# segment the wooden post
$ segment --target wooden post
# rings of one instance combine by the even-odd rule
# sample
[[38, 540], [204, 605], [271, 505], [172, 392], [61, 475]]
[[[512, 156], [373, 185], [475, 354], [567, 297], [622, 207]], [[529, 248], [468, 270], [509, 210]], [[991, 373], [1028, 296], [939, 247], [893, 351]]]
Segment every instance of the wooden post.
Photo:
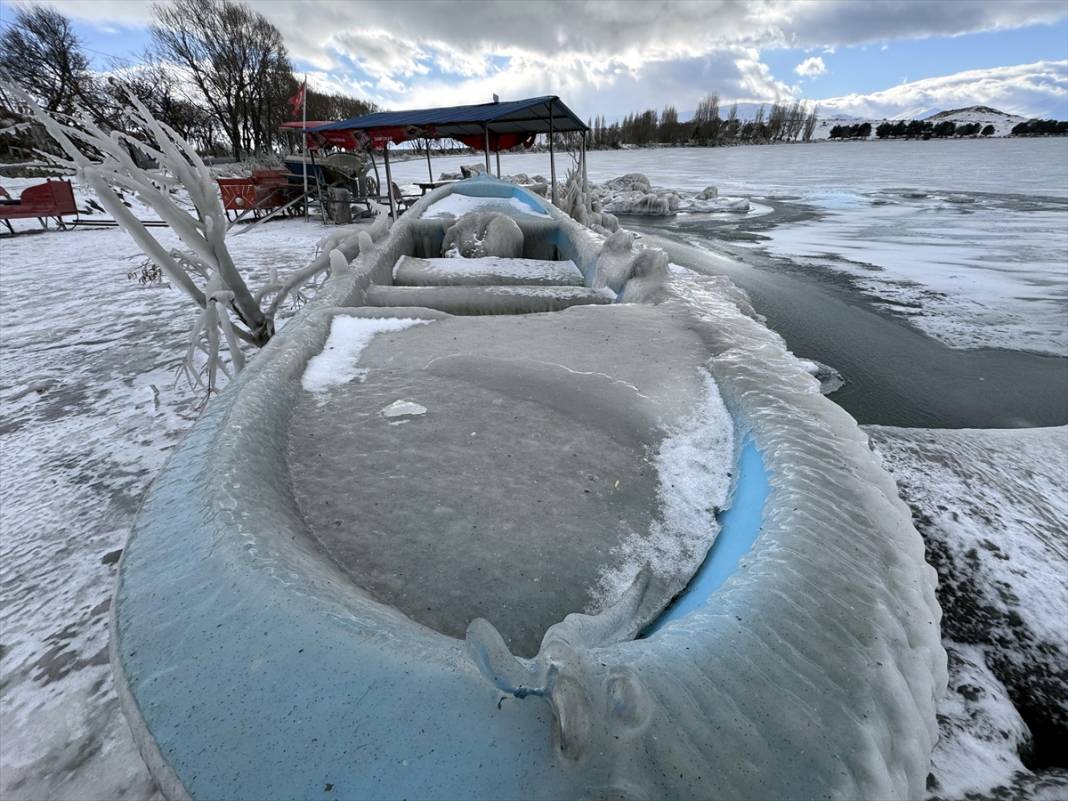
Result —
[[554, 154], [554, 140], [553, 102], [550, 98], [549, 105], [549, 145], [550, 163], [551, 185], [551, 202], [555, 205], [557, 201], [557, 185]]
[[393, 194], [393, 181], [392, 183], [389, 155], [388, 138], [384, 145], [384, 162], [386, 175], [387, 193], [389, 200], [391, 219], [395, 222], [397, 218], [396, 206]]
[[581, 135], [581, 155], [583, 190], [584, 195], [588, 195], [588, 183], [587, 160], [587, 131], [583, 131]]
[[485, 165], [486, 173], [490, 174], [491, 170], [490, 161], [489, 134], [488, 125], [483, 125], [484, 131], [484, 139]]
[[426, 152], [426, 156], [427, 160], [429, 181], [432, 182], [434, 181], [432, 168], [431, 164], [430, 149], [430, 139], [425, 139]]
[[302, 121], [302, 127], [301, 131], [303, 148], [303, 191], [305, 198], [304, 217], [304, 221], [308, 223], [308, 185], [307, 164], [309, 156], [309, 152], [307, 140], [307, 96], [306, 98], [307, 76], [305, 72], [304, 80], [301, 91]]

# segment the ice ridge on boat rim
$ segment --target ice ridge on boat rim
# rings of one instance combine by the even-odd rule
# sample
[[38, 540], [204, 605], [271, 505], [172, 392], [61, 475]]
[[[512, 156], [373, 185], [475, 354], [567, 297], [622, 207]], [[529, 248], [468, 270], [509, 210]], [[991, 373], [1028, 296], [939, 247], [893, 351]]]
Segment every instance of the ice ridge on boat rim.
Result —
[[[373, 250], [334, 270], [321, 292], [205, 411], [148, 494], [123, 558], [113, 614], [112, 657], [121, 698], [149, 767], [168, 797], [326, 797], [325, 786], [338, 797], [913, 798], [921, 796], [937, 731], [935, 705], [947, 682], [933, 574], [907, 509], [851, 416], [821, 396], [818, 384], [726, 279], [667, 271], [666, 258], [605, 241], [523, 190], [484, 178], [439, 188], [415, 205]], [[293, 441], [286, 433], [317, 413], [345, 426], [330, 404], [349, 393], [385, 434], [369, 427], [362, 454], [377, 466], [361, 475], [388, 488], [402, 469], [420, 470], [418, 438], [462, 432], [440, 425], [450, 399], [488, 399], [503, 388], [527, 394], [514, 402], [618, 447], [619, 465], [652, 442], [656, 480], [636, 473], [633, 479], [655, 498], [664, 539], [622, 540], [617, 572], [602, 574], [603, 602], [552, 623], [534, 656], [516, 657], [499, 630], [508, 620], [473, 620], [464, 639], [438, 632], [368, 592], [308, 534], [308, 507], [297, 504], [290, 469]], [[369, 306], [402, 256], [425, 256], [452, 220], [424, 218], [426, 210], [451, 196], [517, 198], [542, 214], [517, 214], [525, 257], [573, 261], [588, 287], [608, 288], [624, 302], [515, 316], [463, 317], [428, 308]], [[675, 590], [677, 531], [709, 530], [736, 477], [699, 468], [709, 452], [736, 451], [743, 437], [755, 444], [770, 486], [755, 543], [723, 585], [696, 609], [639, 640], [635, 636]], [[359, 477], [307, 475], [345, 488], [326, 502], [360, 491]], [[503, 415], [501, 405], [456, 403], [455, 414], [484, 411], [488, 425]], [[643, 374], [671, 370], [684, 404]], [[512, 325], [531, 352], [517, 355], [508, 337], [491, 336]], [[494, 456], [470, 431], [472, 459]], [[596, 364], [596, 357], [622, 348], [633, 356]], [[396, 420], [381, 413], [399, 400], [406, 413]], [[388, 490], [376, 499], [386, 505], [406, 502]], [[664, 348], [679, 348], [678, 365], [661, 355]], [[522, 565], [524, 553], [500, 555]], [[689, 546], [685, 570], [697, 567]]]

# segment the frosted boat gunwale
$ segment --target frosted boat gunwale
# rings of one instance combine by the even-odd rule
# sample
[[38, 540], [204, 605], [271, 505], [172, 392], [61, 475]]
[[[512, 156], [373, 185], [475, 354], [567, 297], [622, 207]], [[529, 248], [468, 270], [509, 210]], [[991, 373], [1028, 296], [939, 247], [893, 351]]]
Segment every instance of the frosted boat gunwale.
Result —
[[[332, 316], [345, 313], [371, 282], [387, 283], [397, 255], [436, 235], [419, 210], [458, 185], [440, 188], [419, 202], [369, 258], [332, 277], [301, 315], [302, 324], [286, 326], [193, 426], [148, 492], [121, 561], [112, 613], [112, 662], [123, 706], [151, 771], [168, 797], [518, 797], [569, 797], [600, 788], [642, 787], [641, 762], [625, 745], [607, 761], [591, 756], [579, 772], [558, 769], [548, 708], [535, 701], [507, 702], [483, 680], [458, 641], [437, 633], [370, 599], [327, 561], [304, 533], [283, 471], [285, 443], [270, 434], [286, 430], [304, 366], [325, 341]], [[886, 474], [879, 473], [853, 420], [813, 391], [796, 390], [790, 357], [767, 331], [730, 302], [697, 324], [713, 355], [708, 365], [736, 418], [765, 454], [771, 484], [763, 530], [744, 566], [693, 613], [660, 629], [654, 637], [597, 650], [590, 655], [646, 679], [653, 725], [673, 720], [682, 697], [663, 694], [658, 675], [693, 684], [709, 720], [737, 733], [713, 747], [707, 731], [687, 730], [695, 743], [709, 743], [694, 758], [703, 775], [702, 794], [771, 797], [787, 785], [800, 794], [903, 797], [923, 781], [933, 730], [940, 661], [937, 630], [906, 619], [911, 610], [933, 604], [932, 571], [923, 564], [921, 544]], [[816, 737], [782, 724], [810, 718], [791, 696], [781, 700], [789, 719], [762, 723], [751, 677], [781, 668], [748, 662], [758, 631], [783, 632], [783, 659], [819, 659], [823, 632], [811, 631], [812, 643], [781, 627], [784, 620], [847, 627], [856, 644], [844, 654], [856, 676], [822, 711], [824, 729]], [[876, 586], [870, 596], [879, 609], [879, 626], [821, 596], [798, 570], [832, 557], [833, 566], [852, 565], [848, 539], [836, 529], [840, 517], [853, 525], [853, 537], [891, 570], [886, 591]], [[783, 465], [829, 462], [836, 475], [858, 472], [874, 487], [857, 509], [812, 508], [806, 474]], [[534, 247], [553, 247], [591, 278], [601, 240], [550, 208], [551, 220], [529, 222], [544, 233]], [[887, 721], [912, 721], [915, 745], [892, 748], [873, 739], [854, 709]], [[865, 668], [872, 637], [897, 630], [881, 648], [886, 664]], [[685, 795], [690, 777], [649, 786], [653, 795]], [[797, 432], [828, 447], [828, 458], [813, 457], [796, 444]], [[770, 362], [786, 377], [768, 384], [763, 370]], [[823, 519], [824, 540], [815, 539], [809, 514]], [[591, 691], [600, 692], [595, 665], [582, 662], [577, 671], [593, 671]], [[833, 758], [810, 753], [821, 742], [837, 750]], [[738, 769], [763, 759], [768, 775]], [[783, 412], [787, 401], [801, 403], [801, 417]], [[745, 627], [734, 621], [734, 611], [752, 616]], [[861, 591], [855, 601], [866, 614], [868, 595]], [[679, 287], [670, 303], [686, 304]]]

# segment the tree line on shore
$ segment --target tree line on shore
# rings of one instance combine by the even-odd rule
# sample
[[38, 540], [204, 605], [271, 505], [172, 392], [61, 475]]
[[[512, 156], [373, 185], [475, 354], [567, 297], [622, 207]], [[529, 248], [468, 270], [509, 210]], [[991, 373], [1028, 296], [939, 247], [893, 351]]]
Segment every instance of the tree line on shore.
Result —
[[628, 114], [619, 122], [607, 123], [602, 115], [588, 121], [590, 129], [589, 146], [596, 149], [618, 148], [623, 146], [676, 145], [722, 146], [736, 144], [756, 144], [810, 140], [817, 124], [817, 110], [800, 101], [761, 105], [752, 120], [740, 120], [736, 102], [722, 116], [719, 95], [711, 93], [700, 102], [692, 119], [681, 122], [675, 106], [668, 106], [660, 113], [654, 109]]
[[[933, 122], [929, 120], [885, 121], [873, 129], [878, 139], [892, 139], [899, 138], [928, 140], [934, 138], [973, 137], [979, 136], [986, 137], [993, 135], [996, 130], [993, 125], [976, 122], [958, 124], [948, 120]], [[1034, 119], [1019, 123], [1012, 128], [1011, 135], [1019, 136], [1068, 135], [1068, 121], [1044, 120]], [[829, 139], [870, 139], [873, 128], [870, 122], [832, 126], [829, 132]]]
[[[295, 116], [290, 100], [300, 89], [280, 31], [263, 16], [235, 0], [175, 0], [155, 5], [150, 46], [138, 65], [116, 65], [104, 76], [92, 71], [85, 46], [78, 38], [69, 19], [49, 6], [14, 7], [13, 19], [0, 36], [0, 75], [5, 73], [50, 112], [69, 115], [84, 109], [101, 128], [139, 134], [128, 96], [140, 99], [158, 121], [164, 122], [203, 153], [213, 155], [230, 154], [236, 159], [270, 152], [287, 141], [279, 125]], [[307, 119], [341, 119], [376, 111], [374, 104], [347, 96], [306, 90]], [[12, 113], [16, 104], [0, 97]]]

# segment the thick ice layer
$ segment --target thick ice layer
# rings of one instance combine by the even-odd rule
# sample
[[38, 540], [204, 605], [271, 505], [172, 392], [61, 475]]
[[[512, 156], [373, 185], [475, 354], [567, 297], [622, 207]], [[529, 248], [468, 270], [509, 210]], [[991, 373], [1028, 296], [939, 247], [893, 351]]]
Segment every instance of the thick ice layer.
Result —
[[771, 491], [760, 536], [738, 569], [706, 605], [638, 642], [618, 641], [626, 632], [620, 625], [645, 590], [641, 574], [617, 606], [596, 617], [572, 616], [548, 632], [536, 660], [512, 661], [489, 626], [478, 622], [468, 633], [472, 658], [502, 691], [547, 697], [558, 725], [556, 743], [588, 788], [625, 797], [707, 797], [750, 798], [809, 797], [903, 799], [923, 796], [931, 749], [936, 737], [935, 702], [946, 686], [946, 657], [940, 641], [933, 571], [924, 561], [923, 546], [892, 480], [878, 467], [853, 419], [828, 401], [775, 334], [740, 311], [730, 284], [723, 279], [675, 276], [671, 309], [690, 318], [712, 354], [709, 366], [728, 408], [752, 431], [770, 474]]
[[499, 285], [585, 285], [582, 274], [571, 260], [557, 261], [493, 257], [471, 258], [433, 258], [423, 259], [403, 255], [394, 268], [394, 280], [397, 285], [478, 285], [482, 284]]
[[[459, 638], [476, 616], [492, 619], [517, 652], [534, 655], [546, 629], [573, 611], [597, 611], [616, 601], [642, 567], [649, 567], [652, 586], [629, 626], [637, 633], [688, 582], [717, 535], [715, 509], [726, 504], [734, 455], [732, 422], [702, 364], [699, 343], [693, 333], [649, 307], [614, 307], [610, 309], [579, 309], [525, 320], [453, 318], [376, 342], [365, 351], [366, 380], [334, 389], [325, 402], [308, 397], [295, 412], [289, 458], [294, 492], [315, 538], [361, 587], [420, 622]], [[611, 339], [596, 336], [606, 328], [618, 332]]]
[[[584, 307], [557, 314], [445, 320], [374, 339], [359, 357], [369, 376], [315, 397], [303, 390], [300, 375], [327, 338], [336, 308], [312, 307], [268, 345], [229, 391], [208, 407], [147, 498], [121, 567], [112, 642], [121, 695], [156, 777], [196, 797], [316, 796], [327, 782], [338, 797], [750, 797], [906, 798], [922, 795], [936, 729], [934, 704], [946, 681], [932, 577], [907, 511], [851, 418], [825, 399], [778, 337], [740, 310], [744, 303], [727, 281], [684, 276], [638, 293], [660, 303]], [[445, 545], [419, 496], [427, 486], [475, 474], [458, 444], [442, 452], [419, 443], [453, 404], [456, 415], [483, 415], [520, 437], [531, 437], [519, 408], [505, 427], [508, 403], [461, 403], [501, 395], [571, 426], [550, 429], [622, 444], [621, 469], [634, 471], [642, 442], [659, 446], [701, 404], [701, 368], [710, 370], [726, 407], [753, 438], [771, 477], [761, 533], [734, 573], [701, 608], [636, 642], [633, 627], [673, 589], [664, 577], [644, 568], [617, 603], [592, 615], [572, 614], [549, 629], [536, 660], [515, 660], [488, 622], [471, 624], [470, 649], [374, 599], [324, 551], [333, 505], [364, 493], [366, 517], [406, 508], [424, 522], [414, 536], [437, 548]], [[352, 465], [334, 459], [333, 477], [310, 453], [306, 471], [288, 462], [285, 437], [339, 396], [378, 391], [366, 411], [386, 431], [379, 466], [346, 476]], [[367, 280], [387, 276], [400, 254], [433, 247], [439, 233], [416, 210], [374, 254], [330, 279], [324, 293], [365, 303]], [[528, 220], [523, 252], [542, 255], [552, 244], [593, 278], [599, 242], [552, 213], [552, 221]], [[296, 505], [296, 483], [316, 469], [337, 484], [316, 503]], [[425, 608], [450, 603], [449, 581], [430, 571], [422, 598]], [[379, 413], [400, 398], [428, 409], [397, 427]], [[544, 474], [566, 503], [577, 506], [576, 480], [559, 469]], [[565, 544], [551, 555], [567, 571], [591, 569]], [[335, 448], [337, 436], [310, 437], [301, 453]], [[369, 558], [389, 558], [403, 537], [384, 537]], [[532, 342], [558, 336], [551, 358], [531, 354]], [[519, 560], [531, 538], [510, 538], [505, 558]], [[538, 498], [532, 469], [520, 504], [532, 507]], [[478, 454], [499, 464], [504, 437]], [[566, 454], [558, 448], [524, 450], [537, 460]], [[589, 532], [612, 517], [577, 518]], [[353, 409], [337, 407], [329, 422], [343, 422]], [[521, 699], [502, 698], [481, 676]], [[659, 479], [634, 496], [655, 497]], [[319, 515], [317, 538], [307, 530], [312, 514]], [[412, 308], [392, 315], [434, 317]], [[421, 347], [392, 348], [396, 338]]]
[[329, 337], [322, 351], [309, 361], [301, 382], [306, 391], [318, 393], [366, 376], [366, 370], [358, 366], [360, 354], [377, 334], [401, 331], [412, 326], [425, 324], [429, 321], [406, 318], [376, 318], [338, 317], [333, 321]]
[[624, 561], [603, 569], [599, 578], [600, 608], [619, 600], [641, 570], [647, 568], [657, 575], [693, 576], [719, 530], [716, 513], [727, 505], [731, 487], [731, 470], [724, 470], [724, 464], [733, 464], [734, 446], [733, 423], [724, 405], [714, 381], [706, 373], [703, 377], [704, 390], [699, 404], [660, 445], [654, 463], [658, 480], [657, 494], [662, 516], [653, 522], [648, 532], [634, 532], [620, 543], [618, 550]]

